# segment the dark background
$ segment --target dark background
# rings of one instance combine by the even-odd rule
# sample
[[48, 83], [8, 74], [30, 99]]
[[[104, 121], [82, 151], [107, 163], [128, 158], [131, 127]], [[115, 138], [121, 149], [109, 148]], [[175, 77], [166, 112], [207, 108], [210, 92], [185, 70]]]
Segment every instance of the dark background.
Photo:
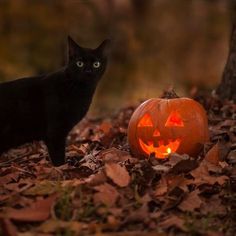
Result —
[[215, 0], [122, 0], [43, 0], [0, 0], [0, 81], [12, 80], [21, 77], [50, 72], [56, 70], [66, 62], [66, 43], [68, 34], [83, 47], [97, 47], [103, 39], [108, 37], [113, 39], [111, 58], [109, 67], [98, 89], [89, 115], [105, 114], [126, 105], [132, 104], [141, 100], [160, 95], [165, 88], [174, 87], [178, 94], [183, 96], [188, 95], [193, 88], [206, 89], [214, 89], [220, 81], [228, 51], [228, 44], [230, 33], [230, 8], [229, 1]]

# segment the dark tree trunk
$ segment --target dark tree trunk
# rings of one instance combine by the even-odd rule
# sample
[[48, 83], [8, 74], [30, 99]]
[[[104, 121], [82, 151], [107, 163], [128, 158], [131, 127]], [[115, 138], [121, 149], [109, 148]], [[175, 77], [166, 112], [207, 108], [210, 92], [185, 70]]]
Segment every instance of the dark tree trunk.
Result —
[[224, 70], [221, 82], [216, 90], [216, 92], [219, 96], [220, 98], [225, 99], [232, 100], [236, 103], [236, 1], [232, 0], [231, 4], [232, 14], [232, 29], [230, 45], [228, 57]]

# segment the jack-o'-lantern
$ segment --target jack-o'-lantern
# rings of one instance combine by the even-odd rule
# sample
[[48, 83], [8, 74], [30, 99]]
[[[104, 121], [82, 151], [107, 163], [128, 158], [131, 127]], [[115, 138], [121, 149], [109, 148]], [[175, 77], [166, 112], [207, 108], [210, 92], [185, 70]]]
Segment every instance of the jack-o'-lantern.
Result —
[[195, 157], [200, 151], [202, 146], [209, 138], [207, 117], [204, 108], [197, 102], [188, 98], [174, 98], [170, 99], [154, 98], [148, 100], [140, 105], [133, 114], [130, 120], [128, 130], [128, 139], [132, 153], [137, 156], [144, 156], [149, 157], [152, 153], [157, 158], [166, 158], [170, 153], [188, 154]]

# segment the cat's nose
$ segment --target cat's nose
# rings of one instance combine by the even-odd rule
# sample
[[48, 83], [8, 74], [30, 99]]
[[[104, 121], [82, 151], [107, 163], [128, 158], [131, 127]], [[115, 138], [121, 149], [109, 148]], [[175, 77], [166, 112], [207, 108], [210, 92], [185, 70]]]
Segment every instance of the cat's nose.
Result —
[[88, 69], [84, 71], [86, 72], [85, 73], [89, 75], [93, 74], [92, 73], [92, 70]]

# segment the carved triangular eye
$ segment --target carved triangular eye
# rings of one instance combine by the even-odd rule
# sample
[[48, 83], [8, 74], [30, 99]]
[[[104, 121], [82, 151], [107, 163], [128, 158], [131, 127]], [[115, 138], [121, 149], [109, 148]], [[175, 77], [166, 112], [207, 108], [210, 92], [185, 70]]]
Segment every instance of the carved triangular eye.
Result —
[[166, 128], [167, 127], [173, 126], [184, 127], [184, 124], [180, 115], [178, 112], [174, 111], [173, 113], [172, 111], [168, 118], [165, 124]]
[[138, 125], [138, 127], [153, 127], [153, 123], [149, 114], [145, 114], [139, 122]]

